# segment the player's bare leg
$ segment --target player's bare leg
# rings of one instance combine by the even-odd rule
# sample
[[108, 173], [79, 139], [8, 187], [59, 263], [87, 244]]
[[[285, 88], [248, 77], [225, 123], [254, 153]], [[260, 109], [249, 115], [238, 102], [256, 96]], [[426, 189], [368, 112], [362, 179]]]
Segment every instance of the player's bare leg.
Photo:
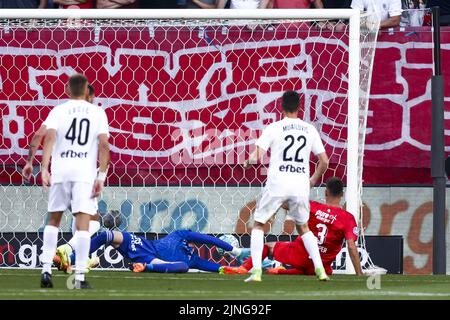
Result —
[[317, 239], [314, 235], [309, 229], [307, 223], [301, 225], [297, 224], [296, 226], [299, 234], [302, 238], [305, 247], [314, 264], [315, 272], [317, 276], [320, 281], [325, 281], [330, 280], [326, 273], [320, 256]]
[[49, 220], [44, 230], [43, 237], [43, 244], [41, 257], [41, 261], [43, 265], [41, 277], [41, 288], [51, 288], [53, 287], [51, 275], [51, 268], [56, 249], [58, 236], [59, 227], [61, 219], [63, 212], [51, 212]]
[[257, 282], [261, 281], [262, 269], [262, 255], [264, 244], [264, 224], [259, 222], [255, 221], [254, 226], [252, 230], [251, 237], [251, 243], [250, 247], [251, 251], [251, 255], [253, 263], [253, 267], [251, 271], [251, 276], [244, 281], [247, 282], [252, 282], [257, 281]]
[[75, 288], [80, 289], [87, 289], [91, 287], [85, 280], [85, 274], [87, 270], [87, 262], [89, 257], [90, 245], [89, 223], [91, 216], [85, 213], [80, 212], [75, 215], [76, 219], [76, 224], [77, 230], [75, 235], [76, 239], [75, 250], [76, 251], [75, 266], [76, 271], [75, 278]]

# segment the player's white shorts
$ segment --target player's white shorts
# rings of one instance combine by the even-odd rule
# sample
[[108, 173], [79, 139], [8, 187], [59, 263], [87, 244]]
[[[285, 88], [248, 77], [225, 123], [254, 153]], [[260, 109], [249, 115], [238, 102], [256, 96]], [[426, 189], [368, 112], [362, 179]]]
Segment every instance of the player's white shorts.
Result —
[[265, 188], [263, 191], [261, 196], [257, 202], [257, 204], [254, 216], [254, 220], [258, 222], [263, 224], [267, 223], [278, 210], [284, 202], [287, 202], [289, 206], [289, 212], [288, 216], [298, 225], [302, 225], [307, 223], [309, 218], [309, 197], [295, 196], [275, 196], [270, 194]]
[[97, 214], [98, 205], [97, 202], [97, 198], [92, 198], [92, 192], [93, 184], [82, 182], [65, 182], [63, 183], [56, 183], [51, 185], [49, 195], [48, 208], [48, 212], [62, 212], [70, 208], [71, 208], [73, 214], [81, 212], [91, 215]]

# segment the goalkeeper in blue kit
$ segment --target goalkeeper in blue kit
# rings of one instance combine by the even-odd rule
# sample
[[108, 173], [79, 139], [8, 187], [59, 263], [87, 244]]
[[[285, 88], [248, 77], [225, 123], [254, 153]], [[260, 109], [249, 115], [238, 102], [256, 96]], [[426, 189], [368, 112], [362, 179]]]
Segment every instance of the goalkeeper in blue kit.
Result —
[[[135, 272], [143, 272], [145, 271], [163, 273], [181, 273], [188, 272], [189, 269], [196, 269], [204, 271], [223, 273], [222, 267], [217, 263], [202, 258], [195, 253], [192, 243], [213, 245], [222, 249], [234, 257], [240, 260], [247, 258], [250, 254], [248, 249], [234, 247], [226, 242], [212, 236], [195, 232], [188, 230], [178, 230], [158, 240], [148, 240], [142, 237], [137, 236], [132, 233], [113, 231], [105, 231], [100, 233], [91, 239], [90, 252], [91, 254], [104, 245], [106, 247], [110, 245], [117, 249], [121, 255], [131, 260], [132, 264], [132, 270]], [[67, 271], [75, 260], [75, 253], [69, 245], [64, 245], [57, 252], [59, 265], [59, 269]]]

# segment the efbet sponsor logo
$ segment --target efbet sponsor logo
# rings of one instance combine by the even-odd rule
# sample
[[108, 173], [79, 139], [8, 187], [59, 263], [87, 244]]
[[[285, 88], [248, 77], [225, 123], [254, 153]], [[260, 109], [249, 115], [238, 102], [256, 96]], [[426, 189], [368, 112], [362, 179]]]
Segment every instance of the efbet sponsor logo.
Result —
[[306, 173], [305, 168], [304, 166], [295, 166], [290, 164], [288, 165], [282, 165], [279, 167], [279, 171], [282, 172], [299, 173]]
[[68, 151], [61, 152], [60, 157], [63, 158], [76, 158], [83, 159], [87, 158], [88, 154], [88, 152], [78, 152], [71, 150], [66, 150]]

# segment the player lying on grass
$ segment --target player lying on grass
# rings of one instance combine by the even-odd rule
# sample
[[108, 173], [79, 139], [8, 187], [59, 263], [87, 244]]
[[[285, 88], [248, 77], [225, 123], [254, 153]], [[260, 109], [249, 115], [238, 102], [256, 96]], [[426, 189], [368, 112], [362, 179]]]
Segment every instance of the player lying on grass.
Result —
[[[132, 261], [132, 270], [135, 272], [141, 272], [146, 271], [164, 273], [182, 273], [186, 272], [190, 269], [196, 269], [204, 271], [223, 273], [223, 267], [216, 263], [200, 258], [194, 251], [192, 243], [201, 244], [213, 245], [226, 251], [231, 255], [241, 260], [249, 256], [249, 249], [237, 248], [219, 239], [212, 236], [186, 230], [178, 230], [159, 240], [148, 240], [142, 237], [137, 236], [132, 233], [113, 231], [108, 231], [102, 232], [97, 236], [92, 238], [90, 250], [91, 254], [104, 245], [106, 247], [110, 245], [117, 249], [121, 255]], [[60, 261], [59, 270], [67, 270], [75, 260], [75, 253], [69, 245], [65, 245], [57, 254], [56, 261]]]
[[[325, 204], [313, 201], [310, 202], [310, 215], [308, 223], [310, 229], [318, 239], [320, 253], [326, 273], [330, 275], [332, 271], [331, 265], [342, 248], [343, 240], [347, 240], [347, 246], [356, 274], [362, 275], [360, 260], [355, 241], [357, 241], [358, 229], [353, 215], [341, 208], [340, 203], [343, 196], [343, 183], [339, 178], [333, 177], [327, 181], [325, 193], [326, 200]], [[306, 250], [301, 237], [297, 237], [296, 241], [290, 242], [272, 242], [265, 244], [263, 251], [263, 259], [270, 255], [277, 261], [283, 264], [289, 265], [293, 269], [288, 269], [281, 267], [269, 269], [267, 273], [278, 274], [294, 274], [315, 275], [314, 266]], [[245, 274], [254, 266], [250, 257], [244, 264], [239, 267], [224, 267], [224, 273], [230, 273]]]

